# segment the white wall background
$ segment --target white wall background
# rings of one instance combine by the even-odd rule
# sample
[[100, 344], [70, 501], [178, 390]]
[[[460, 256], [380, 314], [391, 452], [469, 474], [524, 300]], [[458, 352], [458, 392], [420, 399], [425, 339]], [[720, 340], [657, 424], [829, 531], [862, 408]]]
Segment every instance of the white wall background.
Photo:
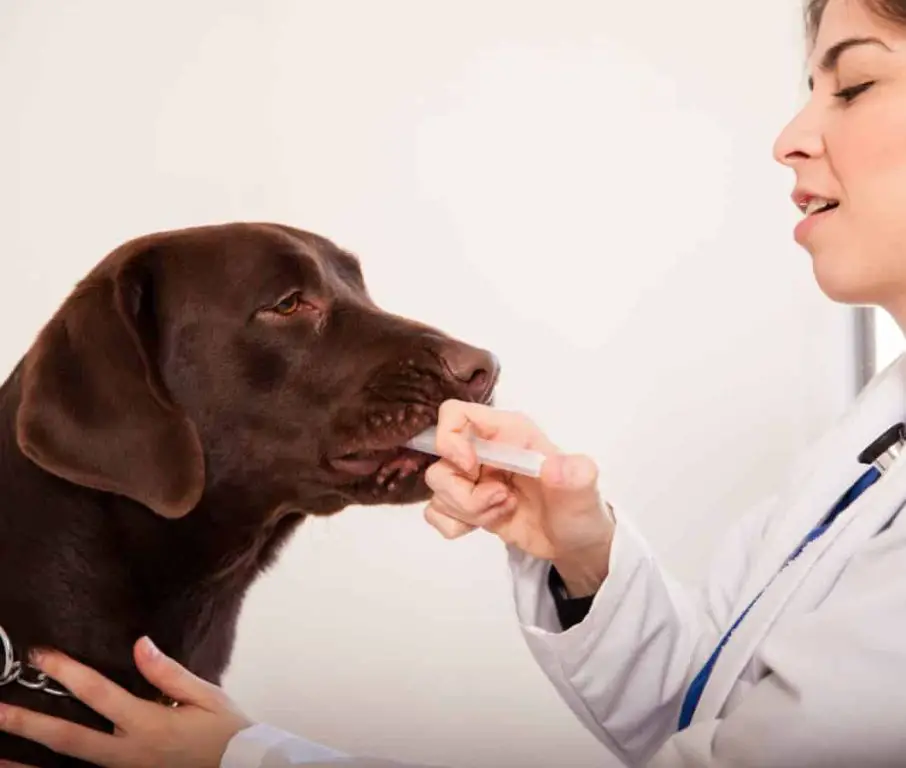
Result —
[[[387, 308], [425, 320], [496, 351], [505, 367], [499, 405], [528, 411], [568, 450], [589, 452], [601, 463], [605, 495], [633, 514], [667, 565], [691, 581], [700, 578], [715, 541], [752, 501], [772, 488], [788, 460], [833, 419], [852, 397], [851, 312], [829, 303], [813, 285], [808, 257], [793, 244], [792, 176], [771, 161], [771, 141], [805, 95], [798, 4], [787, 0], [600, 2], [596, 0], [434, 0], [207, 0], [140, 3], [117, 0], [5, 0], [0, 6], [0, 299], [3, 321], [0, 365], [8, 371], [76, 280], [117, 243], [147, 231], [235, 219], [275, 219], [323, 233], [361, 254], [374, 295]], [[423, 523], [419, 509], [356, 509], [301, 529], [275, 570], [255, 586], [247, 603], [227, 687], [252, 714], [346, 750], [474, 768], [610, 766], [602, 747], [576, 723], [530, 660], [515, 626], [502, 548], [484, 534], [446, 543]]]

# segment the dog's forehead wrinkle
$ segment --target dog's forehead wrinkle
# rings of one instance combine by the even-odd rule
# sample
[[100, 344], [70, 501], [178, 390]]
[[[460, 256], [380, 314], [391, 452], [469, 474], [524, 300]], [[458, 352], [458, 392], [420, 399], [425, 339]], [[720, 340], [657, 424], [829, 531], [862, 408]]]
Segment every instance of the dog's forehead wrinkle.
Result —
[[330, 240], [314, 233], [297, 230], [289, 230], [300, 256], [311, 260], [317, 267], [324, 281], [332, 284], [332, 289], [348, 292], [351, 285], [354, 292], [362, 293], [365, 288], [360, 259], [353, 253]]
[[363, 272], [360, 260], [353, 254], [341, 248], [333, 248], [327, 254], [327, 259], [335, 269], [339, 269], [341, 274], [344, 278], [352, 276], [358, 285], [363, 283]]

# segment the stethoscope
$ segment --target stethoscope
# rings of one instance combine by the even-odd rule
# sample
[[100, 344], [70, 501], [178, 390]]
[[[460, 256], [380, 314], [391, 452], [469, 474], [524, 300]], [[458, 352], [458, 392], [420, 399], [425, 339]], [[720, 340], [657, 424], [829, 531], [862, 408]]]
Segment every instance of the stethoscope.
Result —
[[859, 463], [874, 466], [883, 475], [891, 466], [906, 446], [906, 424], [900, 422], [887, 429], [863, 450], [858, 456]]
[[[891, 426], [880, 435], [861, 452], [857, 457], [860, 464], [872, 466], [882, 477], [902, 453], [906, 444], [906, 424], [901, 422]], [[879, 534], [884, 532], [892, 525], [902, 509], [898, 508], [891, 517], [877, 532]]]

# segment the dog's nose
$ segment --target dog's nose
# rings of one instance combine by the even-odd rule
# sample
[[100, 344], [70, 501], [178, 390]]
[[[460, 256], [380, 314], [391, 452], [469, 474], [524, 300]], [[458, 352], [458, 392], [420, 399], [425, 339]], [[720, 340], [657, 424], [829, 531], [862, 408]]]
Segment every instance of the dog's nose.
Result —
[[463, 344], [454, 343], [447, 346], [440, 351], [440, 358], [451, 378], [464, 386], [464, 396], [476, 402], [482, 402], [486, 400], [497, 379], [499, 363], [496, 357], [490, 352]]

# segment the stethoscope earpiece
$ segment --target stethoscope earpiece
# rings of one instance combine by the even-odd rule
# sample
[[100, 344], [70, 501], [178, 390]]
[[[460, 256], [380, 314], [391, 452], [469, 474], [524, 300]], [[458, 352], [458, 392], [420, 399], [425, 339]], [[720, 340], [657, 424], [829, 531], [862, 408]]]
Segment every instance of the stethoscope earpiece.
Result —
[[901, 422], [890, 427], [865, 448], [858, 456], [858, 460], [861, 464], [874, 465], [881, 473], [885, 472], [901, 452], [906, 444], [906, 424]]

